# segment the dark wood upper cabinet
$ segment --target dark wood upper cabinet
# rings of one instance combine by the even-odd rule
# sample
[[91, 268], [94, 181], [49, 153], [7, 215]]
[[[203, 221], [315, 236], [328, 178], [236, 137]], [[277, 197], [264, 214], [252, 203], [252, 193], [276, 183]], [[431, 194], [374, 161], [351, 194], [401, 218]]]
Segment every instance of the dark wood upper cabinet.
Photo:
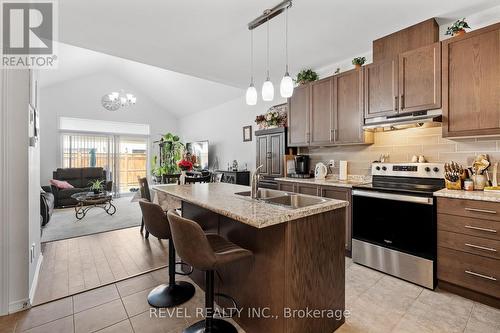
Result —
[[366, 65], [364, 69], [364, 91], [365, 103], [364, 101], [365, 118], [371, 118], [383, 116], [393, 115], [397, 114], [398, 106], [398, 75], [397, 60], [389, 60], [381, 62]]
[[281, 127], [276, 129], [260, 130], [255, 132], [257, 144], [256, 159], [256, 166], [264, 165], [260, 172], [260, 176], [277, 177], [284, 177], [284, 162], [283, 158], [286, 148], [286, 129]]
[[373, 62], [376, 63], [391, 60], [397, 60], [400, 53], [416, 49], [439, 41], [439, 27], [434, 18], [432, 18], [373, 41]]
[[333, 142], [340, 143], [346, 144], [351, 143], [364, 143], [364, 134], [362, 129], [363, 121], [363, 75], [364, 69], [347, 71], [333, 77], [333, 115], [334, 121]]
[[319, 145], [328, 145], [334, 142], [333, 133], [333, 80], [332, 76], [327, 78], [311, 83], [311, 106], [310, 129], [310, 145], [316, 146]]
[[289, 146], [299, 147], [300, 146], [308, 146], [310, 137], [309, 129], [310, 97], [310, 84], [306, 84], [296, 87], [294, 90], [293, 96], [288, 99], [288, 142]]
[[399, 55], [399, 78], [398, 82], [399, 104], [399, 113], [437, 109], [441, 107], [441, 44], [438, 42], [417, 49], [405, 52]]
[[462, 36], [451, 38], [442, 42], [443, 81], [442, 85], [443, 99], [443, 137], [456, 137], [490, 135], [500, 135], [500, 22], [491, 26], [468, 33]]

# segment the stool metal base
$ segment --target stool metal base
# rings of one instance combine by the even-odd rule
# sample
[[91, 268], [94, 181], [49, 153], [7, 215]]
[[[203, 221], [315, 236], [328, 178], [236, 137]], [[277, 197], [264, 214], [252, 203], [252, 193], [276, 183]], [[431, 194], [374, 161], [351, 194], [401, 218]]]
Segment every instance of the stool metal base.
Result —
[[194, 296], [195, 292], [195, 287], [190, 283], [183, 281], [178, 281], [171, 285], [167, 284], [163, 284], [157, 287], [150, 292], [147, 299], [149, 304], [153, 307], [160, 308], [164, 308], [177, 306], [186, 302]]
[[[237, 333], [237, 329], [230, 323], [224, 320], [214, 318], [212, 321], [212, 328], [210, 333]], [[205, 320], [203, 320], [198, 322], [183, 330], [183, 333], [209, 333], [205, 330], [206, 324]]]

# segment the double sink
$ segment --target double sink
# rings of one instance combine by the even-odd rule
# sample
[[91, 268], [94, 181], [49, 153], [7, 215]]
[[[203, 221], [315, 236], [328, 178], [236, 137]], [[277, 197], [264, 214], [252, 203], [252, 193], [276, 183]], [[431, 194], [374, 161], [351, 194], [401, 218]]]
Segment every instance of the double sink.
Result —
[[[267, 203], [272, 204], [283, 206], [289, 208], [295, 209], [302, 208], [326, 202], [328, 201], [328, 199], [317, 197], [299, 194], [291, 193], [269, 189], [258, 189], [256, 199]], [[234, 193], [238, 195], [246, 197], [251, 197], [251, 193], [252, 192], [248, 191]]]

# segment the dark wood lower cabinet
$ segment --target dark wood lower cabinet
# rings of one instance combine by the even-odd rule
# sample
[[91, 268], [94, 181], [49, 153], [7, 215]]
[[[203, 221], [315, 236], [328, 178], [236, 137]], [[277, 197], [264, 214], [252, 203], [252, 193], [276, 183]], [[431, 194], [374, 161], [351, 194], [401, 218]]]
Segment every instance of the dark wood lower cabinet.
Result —
[[349, 205], [346, 210], [345, 221], [346, 228], [345, 233], [346, 237], [346, 241], [345, 245], [346, 253], [349, 257], [351, 255], [352, 239], [352, 192], [351, 188], [330, 186], [321, 186], [313, 184], [308, 184], [290, 181], [278, 181], [278, 190], [284, 191], [305, 194], [346, 201], [348, 201]]

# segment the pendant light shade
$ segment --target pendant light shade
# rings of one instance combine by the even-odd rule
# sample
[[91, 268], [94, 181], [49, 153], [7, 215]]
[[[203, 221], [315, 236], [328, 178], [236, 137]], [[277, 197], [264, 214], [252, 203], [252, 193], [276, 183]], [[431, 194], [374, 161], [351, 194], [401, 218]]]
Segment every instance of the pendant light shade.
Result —
[[294, 84], [292, 79], [289, 74], [288, 69], [288, 8], [286, 9], [285, 18], [285, 44], [286, 66], [286, 70], [284, 76], [281, 81], [280, 86], [280, 93], [283, 98], [288, 98], [292, 96], [293, 94]]
[[273, 83], [269, 80], [271, 79], [267, 78], [262, 87], [262, 99], [265, 101], [272, 101], [274, 98], [274, 88]]
[[252, 106], [257, 104], [257, 91], [253, 83], [251, 83], [246, 92], [246, 104]]

